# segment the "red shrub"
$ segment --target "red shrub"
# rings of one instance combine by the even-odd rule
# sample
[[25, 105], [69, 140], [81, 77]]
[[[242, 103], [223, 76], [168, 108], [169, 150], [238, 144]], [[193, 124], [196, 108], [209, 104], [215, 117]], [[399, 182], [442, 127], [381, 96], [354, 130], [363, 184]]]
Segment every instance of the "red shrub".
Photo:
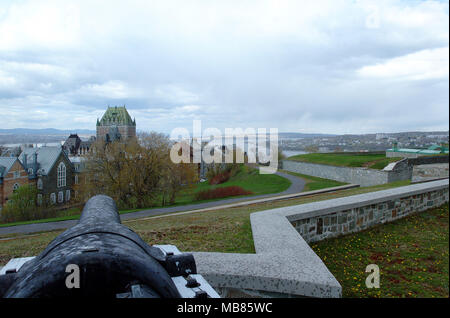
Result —
[[235, 196], [253, 194], [253, 192], [249, 191], [246, 190], [238, 186], [227, 186], [229, 187], [224, 187], [213, 189], [202, 191], [196, 193], [196, 200], [205, 200]]
[[225, 182], [228, 181], [231, 175], [232, 174], [228, 171], [227, 171], [218, 174], [212, 178], [209, 182], [209, 184], [214, 185], [220, 184]]

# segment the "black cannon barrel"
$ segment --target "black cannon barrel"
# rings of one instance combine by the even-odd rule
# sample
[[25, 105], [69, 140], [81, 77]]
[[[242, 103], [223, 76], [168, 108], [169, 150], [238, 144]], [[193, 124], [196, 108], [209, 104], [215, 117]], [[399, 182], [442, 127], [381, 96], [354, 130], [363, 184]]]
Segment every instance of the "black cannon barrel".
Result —
[[[116, 205], [112, 198], [104, 195], [98, 195], [93, 197], [87, 202], [77, 225], [67, 230], [54, 239], [41, 254], [23, 265], [18, 272], [7, 278], [0, 279], [0, 297], [70, 297], [74, 296], [107, 297], [115, 297], [119, 294], [129, 291], [131, 285], [140, 284], [148, 297], [181, 297], [170, 276], [196, 274], [195, 262], [191, 254], [176, 256], [167, 255], [157, 248], [148, 245], [132, 230], [121, 224]], [[80, 275], [80, 288], [68, 288], [66, 281], [68, 274], [66, 270], [70, 264], [78, 266]]]
[[89, 200], [85, 205], [81, 215], [78, 223], [83, 223], [91, 225], [97, 223], [101, 224], [112, 223], [121, 223], [119, 213], [118, 215], [117, 207], [113, 199], [105, 195], [97, 195]]

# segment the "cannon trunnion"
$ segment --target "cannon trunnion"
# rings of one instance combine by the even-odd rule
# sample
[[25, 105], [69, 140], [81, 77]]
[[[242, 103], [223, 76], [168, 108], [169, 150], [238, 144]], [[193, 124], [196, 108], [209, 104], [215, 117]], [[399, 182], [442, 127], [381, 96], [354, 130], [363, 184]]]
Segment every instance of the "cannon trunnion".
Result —
[[180, 253], [173, 245], [149, 246], [132, 230], [121, 224], [116, 205], [110, 197], [103, 195], [96, 195], [87, 202], [77, 225], [67, 230], [54, 239], [40, 255], [27, 261], [21, 266], [4, 270], [5, 274], [0, 276], [0, 297], [120, 297], [160, 297], [164, 298], [183, 297], [219, 297], [209, 284], [196, 271], [196, 265], [192, 254]]

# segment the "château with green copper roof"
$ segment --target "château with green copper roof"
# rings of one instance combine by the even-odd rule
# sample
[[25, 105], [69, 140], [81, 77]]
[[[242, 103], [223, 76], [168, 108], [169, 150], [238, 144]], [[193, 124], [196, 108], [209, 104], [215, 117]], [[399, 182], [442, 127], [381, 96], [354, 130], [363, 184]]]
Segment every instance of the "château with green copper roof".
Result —
[[118, 106], [108, 107], [106, 111], [100, 120], [97, 119], [97, 140], [103, 140], [109, 142], [119, 140], [125, 141], [131, 138], [136, 137], [136, 121], [132, 119], [125, 106]]
[[119, 106], [109, 107], [109, 105], [106, 111], [101, 120], [97, 120], [97, 126], [125, 126], [129, 125], [136, 126], [135, 120], [132, 120], [125, 106]]

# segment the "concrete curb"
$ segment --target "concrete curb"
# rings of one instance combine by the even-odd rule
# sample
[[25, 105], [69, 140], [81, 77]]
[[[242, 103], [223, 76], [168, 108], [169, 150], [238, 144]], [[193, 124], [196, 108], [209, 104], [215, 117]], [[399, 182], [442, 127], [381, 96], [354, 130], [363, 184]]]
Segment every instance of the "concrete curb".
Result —
[[223, 205], [195, 210], [186, 211], [177, 213], [173, 213], [161, 215], [147, 217], [134, 219], [129, 219], [122, 222], [124, 223], [131, 222], [139, 220], [144, 220], [158, 218], [166, 217], [177, 216], [185, 214], [198, 213], [203, 212], [243, 206], [267, 202], [277, 201], [319, 194], [344, 190], [355, 188], [360, 186], [353, 184], [346, 185], [317, 190], [292, 194], [253, 200]]

